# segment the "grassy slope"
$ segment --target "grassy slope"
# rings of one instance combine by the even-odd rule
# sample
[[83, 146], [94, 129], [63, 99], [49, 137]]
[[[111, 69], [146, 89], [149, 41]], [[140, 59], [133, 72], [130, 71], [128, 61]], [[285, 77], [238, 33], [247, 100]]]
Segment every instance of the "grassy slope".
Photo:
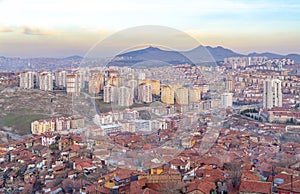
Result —
[[14, 132], [20, 135], [24, 135], [30, 133], [31, 122], [35, 121], [36, 120], [49, 118], [50, 117], [42, 114], [34, 113], [32, 113], [27, 110], [20, 110], [20, 111], [12, 113], [9, 113], [4, 116], [3, 115], [0, 119], [0, 129], [4, 127], [4, 126], [13, 128], [13, 132]]

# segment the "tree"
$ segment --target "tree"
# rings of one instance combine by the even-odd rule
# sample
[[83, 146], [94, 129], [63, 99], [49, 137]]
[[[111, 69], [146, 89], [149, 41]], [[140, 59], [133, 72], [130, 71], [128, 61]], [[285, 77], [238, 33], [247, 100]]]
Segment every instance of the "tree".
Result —
[[229, 163], [225, 163], [224, 166], [225, 169], [229, 171], [229, 179], [228, 179], [231, 184], [233, 188], [238, 188], [239, 184], [240, 185], [242, 173], [241, 171], [241, 167], [242, 163], [241, 162], [237, 162], [236, 161]]
[[62, 183], [62, 187], [65, 192], [68, 193], [73, 193], [74, 185], [74, 184], [73, 180], [69, 179], [65, 179]]
[[174, 181], [171, 182], [170, 180], [170, 182], [162, 183], [159, 184], [160, 186], [158, 190], [159, 193], [166, 194], [178, 194], [185, 193], [185, 188], [183, 183]]

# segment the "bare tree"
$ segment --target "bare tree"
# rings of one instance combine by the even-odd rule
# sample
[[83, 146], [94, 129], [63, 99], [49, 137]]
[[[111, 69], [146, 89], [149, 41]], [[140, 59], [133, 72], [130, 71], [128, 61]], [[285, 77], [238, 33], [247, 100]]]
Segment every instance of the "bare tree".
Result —
[[224, 168], [229, 171], [229, 177], [228, 179], [233, 188], [238, 188], [239, 185], [241, 181], [242, 172], [241, 171], [241, 167], [242, 163], [240, 162], [229, 162], [231, 163], [226, 163], [224, 164]]
[[171, 182], [160, 183], [159, 186], [158, 192], [164, 194], [178, 194], [185, 193], [185, 188], [183, 183], [175, 181], [169, 181]]

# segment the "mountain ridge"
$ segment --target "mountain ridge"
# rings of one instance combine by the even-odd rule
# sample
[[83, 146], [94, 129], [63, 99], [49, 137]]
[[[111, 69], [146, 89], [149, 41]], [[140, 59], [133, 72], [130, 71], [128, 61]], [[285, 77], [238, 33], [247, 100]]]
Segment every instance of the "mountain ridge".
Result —
[[289, 58], [294, 59], [296, 63], [300, 63], [300, 54], [292, 54], [284, 55], [268, 52], [259, 53], [255, 52], [247, 54], [241, 54], [230, 49], [219, 46], [214, 47], [210, 46], [203, 46], [201, 45], [199, 46], [187, 51], [174, 51], [164, 50], [156, 47], [150, 46], [146, 48], [130, 51], [120, 54], [115, 57], [109, 62], [108, 66], [130, 66], [134, 65], [139, 64], [144, 61], [149, 61], [151, 60], [156, 61], [160, 61], [166, 63], [173, 64], [188, 63], [192, 64], [203, 63], [211, 63], [223, 61], [224, 58], [233, 57], [252, 57], [265, 56], [270, 59], [279, 58]]
[[[128, 51], [120, 54], [109, 60], [108, 66], [133, 66], [137, 67], [139, 66], [143, 67], [164, 66], [171, 64], [182, 64], [186, 63], [193, 64], [200, 64], [207, 63], [213, 65], [221, 61], [225, 58], [232, 57], [248, 57], [265, 56], [271, 59], [278, 58], [288, 58], [293, 59], [296, 63], [300, 64], [300, 55], [294, 53], [285, 55], [268, 52], [264, 52], [260, 53], [254, 52], [247, 54], [241, 54], [230, 49], [219, 46], [216, 47], [199, 45], [199, 46], [187, 51], [178, 51], [166, 50], [152, 46], [145, 48]], [[73, 56], [59, 57], [55, 58], [51, 57], [23, 58], [17, 57], [10, 57], [0, 56], [0, 71], [19, 71], [37, 68], [38, 69], [54, 69], [74, 66], [78, 66], [84, 58], [84, 57], [77, 55], [71, 55]], [[28, 66], [29, 63], [34, 65]], [[89, 58], [85, 59], [89, 61]]]

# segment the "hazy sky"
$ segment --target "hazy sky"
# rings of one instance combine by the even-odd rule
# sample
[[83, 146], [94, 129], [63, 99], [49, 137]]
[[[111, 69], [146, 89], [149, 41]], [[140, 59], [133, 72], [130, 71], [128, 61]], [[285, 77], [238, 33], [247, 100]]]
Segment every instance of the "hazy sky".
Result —
[[[171, 0], [154, 0], [150, 1], [142, 0], [86, 0], [82, 1], [72, 0], [0, 0], [0, 55], [26, 57], [53, 56], [84, 55], [96, 42], [126, 28], [143, 25], [159, 25], [171, 27], [187, 33], [197, 39], [201, 44], [215, 46], [220, 45], [242, 53], [270, 51], [283, 54], [290, 53], [300, 53], [300, 4], [298, 0], [292, 1], [285, 0], [279, 1], [270, 0], [266, 1], [250, 0], [241, 1], [229, 0], [187, 0], [183, 1]], [[184, 42], [178, 41], [178, 48], [184, 48]]]

